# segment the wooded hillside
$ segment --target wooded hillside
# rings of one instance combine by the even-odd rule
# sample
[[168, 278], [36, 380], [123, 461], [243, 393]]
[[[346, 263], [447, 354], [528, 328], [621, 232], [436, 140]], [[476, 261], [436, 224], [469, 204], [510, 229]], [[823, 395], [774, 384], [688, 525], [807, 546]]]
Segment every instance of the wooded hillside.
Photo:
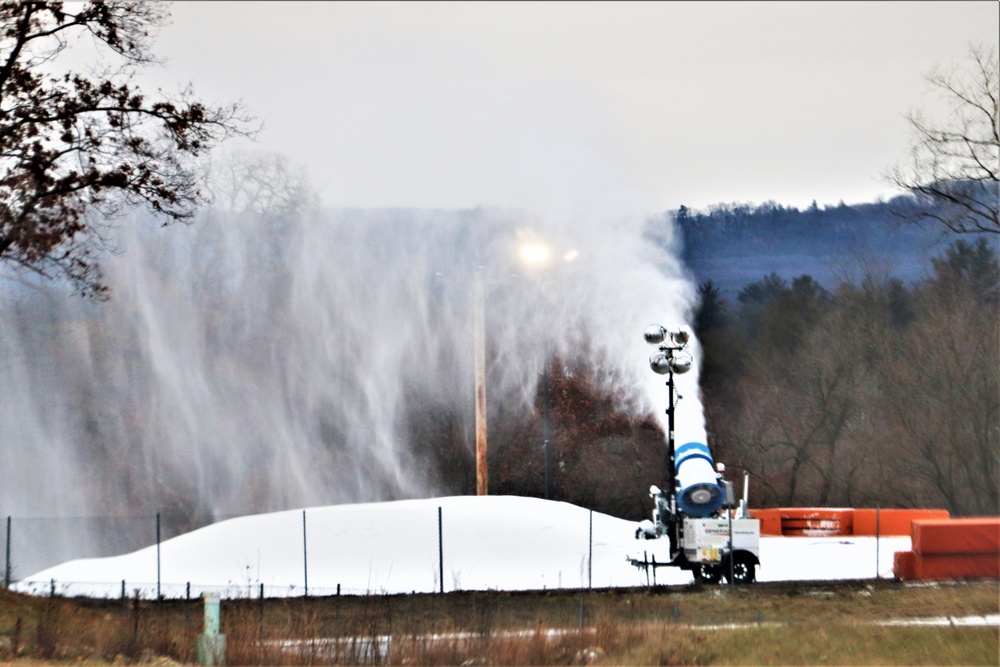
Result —
[[[903, 201], [800, 211], [769, 203], [758, 207], [726, 205], [705, 212], [677, 211], [684, 256], [699, 282], [701, 302], [693, 324], [705, 351], [701, 382], [712, 453], [732, 470], [752, 473], [753, 505], [943, 507], [958, 515], [996, 514], [1000, 506], [1000, 273], [996, 240], [989, 235], [945, 237], [938, 230], [899, 225], [893, 206], [908, 205]], [[589, 393], [584, 374], [555, 374], [553, 395], [558, 458], [557, 497], [625, 516], [646, 511], [642, 490], [663, 477], [663, 437], [653, 423], [634, 420], [607, 407], [612, 399]], [[502, 492], [541, 494], [540, 434], [507, 435], [509, 443], [497, 450]], [[740, 284], [739, 277], [753, 274], [755, 279]]]

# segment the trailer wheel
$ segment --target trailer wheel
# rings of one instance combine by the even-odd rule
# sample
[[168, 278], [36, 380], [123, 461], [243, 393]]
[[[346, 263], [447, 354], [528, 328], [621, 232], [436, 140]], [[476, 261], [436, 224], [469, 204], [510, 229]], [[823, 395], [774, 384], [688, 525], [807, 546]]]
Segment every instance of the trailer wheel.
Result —
[[754, 557], [746, 552], [738, 551], [733, 554], [732, 573], [732, 582], [730, 579], [730, 567], [728, 559], [725, 559], [722, 564], [722, 575], [726, 578], [727, 582], [734, 583], [738, 585], [754, 583], [755, 579], [756, 570]]
[[704, 582], [711, 584], [717, 584], [721, 581], [722, 575], [722, 571], [720, 565], [705, 564], [701, 564], [698, 569]]

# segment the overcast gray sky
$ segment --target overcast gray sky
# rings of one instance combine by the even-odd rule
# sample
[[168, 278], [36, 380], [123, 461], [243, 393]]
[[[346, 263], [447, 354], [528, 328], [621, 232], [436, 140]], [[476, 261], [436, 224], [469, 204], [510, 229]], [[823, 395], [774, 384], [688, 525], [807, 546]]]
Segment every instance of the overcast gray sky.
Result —
[[240, 99], [266, 124], [258, 145], [304, 166], [325, 203], [334, 206], [409, 206], [459, 208], [488, 204], [533, 209], [659, 210], [732, 201], [794, 205], [852, 203], [895, 194], [878, 176], [907, 152], [908, 131], [903, 114], [914, 107], [934, 108], [923, 73], [936, 64], [965, 58], [970, 41], [997, 45], [1000, 4], [993, 2], [554, 2], [405, 2], [191, 2], [174, 4], [172, 23], [160, 33], [155, 50], [169, 61], [154, 77], [166, 89], [189, 81], [202, 99], [218, 102]]

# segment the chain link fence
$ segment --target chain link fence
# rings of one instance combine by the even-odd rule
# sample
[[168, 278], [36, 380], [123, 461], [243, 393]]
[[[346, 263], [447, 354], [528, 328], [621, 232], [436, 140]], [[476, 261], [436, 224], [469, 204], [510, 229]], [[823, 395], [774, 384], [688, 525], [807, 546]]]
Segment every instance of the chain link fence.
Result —
[[[636, 524], [564, 503], [534, 504], [538, 500], [505, 498], [487, 511], [473, 503], [385, 503], [373, 506], [340, 506], [226, 518], [196, 530], [186, 529], [180, 517], [157, 515], [123, 517], [41, 518], [6, 517], [0, 538], [4, 540], [3, 583], [9, 588], [38, 595], [167, 599], [194, 599], [209, 591], [227, 598], [247, 598], [447, 592], [465, 590], [524, 590], [604, 588], [687, 584], [693, 580], [691, 571], [665, 566], [670, 560], [668, 539], [636, 540]], [[909, 549], [909, 537], [869, 538], [763, 537], [757, 580], [823, 580], [892, 578], [894, 552]], [[537, 517], [541, 509], [554, 514]]]
[[183, 521], [178, 517], [153, 514], [136, 516], [56, 517], [5, 517], [3, 527], [4, 560], [3, 581], [6, 588], [35, 573], [43, 571], [68, 561], [119, 556], [157, 545], [184, 532]]
[[[516, 573], [502, 567], [512, 559], [509, 540], [493, 519], [475, 521], [460, 510], [445, 511], [440, 507], [399, 507], [392, 509], [374, 521], [363, 512], [346, 508], [321, 508], [260, 515], [223, 518], [207, 527], [186, 531], [177, 528], [180, 522], [164, 515], [109, 517], [41, 518], [5, 517], [0, 534], [4, 547], [3, 582], [6, 587], [38, 595], [139, 598], [146, 599], [194, 599], [209, 591], [230, 598], [315, 596], [421, 592], [426, 593], [480, 589], [509, 590], [525, 588], [523, 569], [533, 570], [528, 587], [547, 588], [586, 588], [591, 586], [592, 514], [584, 510], [574, 523], [560, 526], [554, 535], [541, 538], [533, 552], [515, 555], [523, 563]], [[114, 574], [121, 578], [92, 581], [93, 573]]]

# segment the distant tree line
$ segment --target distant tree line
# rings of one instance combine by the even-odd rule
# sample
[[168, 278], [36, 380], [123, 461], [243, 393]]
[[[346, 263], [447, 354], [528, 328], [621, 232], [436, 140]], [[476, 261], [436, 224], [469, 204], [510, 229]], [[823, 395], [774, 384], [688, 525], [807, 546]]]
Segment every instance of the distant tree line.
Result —
[[711, 280], [700, 285], [701, 303], [694, 326], [706, 352], [701, 379], [711, 444], [716, 458], [752, 472], [756, 505], [889, 506], [942, 506], [957, 514], [996, 514], [1000, 506], [1000, 264], [995, 245], [982, 238], [957, 241], [933, 261], [929, 277], [912, 286], [885, 275], [869, 274], [828, 291], [806, 274], [789, 281], [773, 273], [743, 288], [733, 304], [721, 297]]
[[[886, 201], [848, 205], [842, 201], [833, 206], [820, 206], [814, 201], [805, 210], [768, 201], [761, 204], [727, 203], [713, 205], [704, 210], [691, 209], [682, 205], [673, 216], [683, 239], [681, 251], [686, 262], [697, 262], [705, 258], [736, 257], [745, 258], [761, 254], [803, 253], [816, 254], [848, 253], [860, 246], [870, 250], [891, 252], [901, 250], [911, 252], [921, 245], [929, 245], [941, 239], [944, 233], [933, 223], [932, 215], [938, 210], [912, 196], [902, 195]], [[902, 220], [914, 220], [922, 225], [901, 225]]]

